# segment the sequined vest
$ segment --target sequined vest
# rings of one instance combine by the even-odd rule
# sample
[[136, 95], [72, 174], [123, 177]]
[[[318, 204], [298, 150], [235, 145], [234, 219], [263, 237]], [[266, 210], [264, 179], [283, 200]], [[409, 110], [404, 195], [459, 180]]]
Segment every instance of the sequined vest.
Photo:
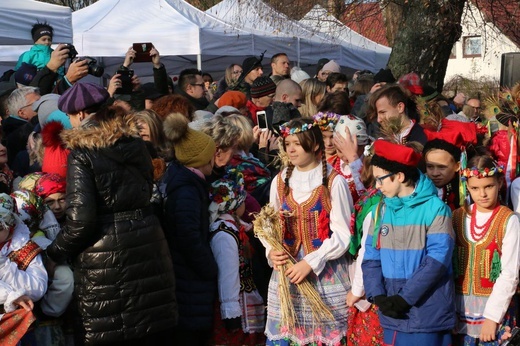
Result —
[[[281, 215], [284, 238], [284, 247], [289, 251], [292, 256], [296, 258], [301, 246], [303, 246], [305, 255], [315, 251], [320, 247], [325, 239], [329, 238], [331, 234], [329, 217], [331, 208], [331, 202], [324, 192], [324, 186], [320, 185], [312, 191], [311, 195], [307, 200], [300, 204], [295, 201], [292, 194], [292, 188], [289, 194], [285, 197], [284, 190], [285, 185], [279, 173], [277, 181], [278, 194], [281, 200]], [[327, 188], [331, 191], [332, 182], [339, 173], [332, 171], [328, 178]]]
[[468, 295], [481, 296], [485, 297], [491, 294], [494, 284], [501, 270], [500, 258], [502, 253], [502, 242], [505, 234], [507, 222], [514, 213], [509, 208], [502, 206], [495, 216], [484, 238], [477, 242], [467, 238], [466, 231], [467, 214], [463, 208], [459, 208], [453, 212], [453, 224], [456, 235], [456, 240], [453, 263], [454, 267], [456, 292], [460, 294]]

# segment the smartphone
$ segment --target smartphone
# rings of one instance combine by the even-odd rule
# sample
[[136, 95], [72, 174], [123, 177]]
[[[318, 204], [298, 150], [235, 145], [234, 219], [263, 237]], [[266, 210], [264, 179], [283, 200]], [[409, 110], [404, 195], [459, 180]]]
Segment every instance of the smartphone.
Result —
[[136, 51], [136, 55], [133, 61], [134, 62], [150, 62], [152, 61], [152, 57], [150, 55], [150, 50], [154, 47], [152, 43], [151, 42], [147, 42], [145, 43], [133, 43], [133, 50]]
[[120, 74], [121, 86], [120, 88], [116, 89], [116, 94], [131, 94], [133, 89], [132, 78], [134, 74], [134, 70], [128, 69], [126, 70], [117, 70], [116, 74]]
[[372, 304], [366, 300], [364, 299], [362, 299], [355, 303], [354, 305], [358, 310], [362, 312], [366, 312], [371, 306]]
[[268, 126], [267, 122], [266, 113], [265, 111], [257, 111], [256, 116], [257, 114], [257, 119], [258, 125], [261, 130], [262, 131], [266, 131], [268, 130]]
[[502, 342], [502, 346], [508, 346], [506, 345], [513, 346], [520, 346], [520, 328], [516, 327], [511, 331], [512, 335], [508, 340], [503, 343]]

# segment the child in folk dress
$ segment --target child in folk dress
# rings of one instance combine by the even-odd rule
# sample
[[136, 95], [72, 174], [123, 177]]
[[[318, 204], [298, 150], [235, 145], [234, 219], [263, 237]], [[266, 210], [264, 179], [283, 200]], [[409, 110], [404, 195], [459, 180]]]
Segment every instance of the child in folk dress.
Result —
[[505, 326], [514, 328], [517, 307], [510, 303], [516, 291], [518, 282], [520, 248], [519, 233], [520, 227], [518, 218], [511, 210], [499, 202], [499, 192], [504, 179], [503, 170], [490, 156], [475, 156], [468, 163], [468, 168], [463, 171], [463, 177], [467, 182], [467, 187], [473, 203], [457, 209], [453, 215], [453, 223], [456, 234], [456, 245], [454, 259], [456, 294], [456, 309], [458, 317], [456, 345], [498, 345], [498, 336]]
[[[312, 344], [335, 345], [346, 345], [346, 337], [348, 310], [345, 297], [350, 288], [346, 253], [350, 240], [350, 221], [352, 206], [352, 199], [347, 182], [342, 176], [338, 175], [326, 161], [322, 134], [318, 125], [309, 119], [294, 119], [280, 127], [283, 140], [283, 147], [290, 161], [289, 165], [275, 177], [271, 186], [270, 205], [281, 212], [284, 246], [298, 262], [284, 272], [290, 282], [289, 293], [290, 297], [281, 297], [279, 293], [280, 272], [278, 267], [288, 263], [288, 255], [281, 251], [276, 251], [265, 244], [268, 258], [274, 269], [269, 285], [267, 322], [266, 327], [267, 345], [305, 345]], [[333, 321], [314, 321], [308, 304], [296, 287], [305, 279], [310, 282], [334, 316]], [[282, 325], [281, 314], [281, 305], [284, 299], [291, 299], [295, 310], [297, 324], [294, 328]]]
[[212, 201], [210, 205], [210, 243], [218, 268], [219, 310], [216, 315], [213, 335], [211, 344], [216, 345], [239, 346], [249, 345], [247, 346], [265, 345], [265, 338], [263, 334], [265, 326], [265, 306], [253, 279], [252, 264], [252, 249], [246, 232], [251, 229], [251, 225], [242, 221], [240, 217], [244, 214], [246, 194], [243, 175], [232, 168], [224, 177], [212, 183], [210, 191]]

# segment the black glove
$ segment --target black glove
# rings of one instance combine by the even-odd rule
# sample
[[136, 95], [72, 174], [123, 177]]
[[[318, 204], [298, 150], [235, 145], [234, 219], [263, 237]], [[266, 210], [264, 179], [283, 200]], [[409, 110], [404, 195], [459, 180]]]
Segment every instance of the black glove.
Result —
[[380, 307], [381, 312], [385, 315], [392, 318], [399, 319], [404, 319], [407, 317], [406, 314], [412, 306], [407, 303], [400, 295], [394, 295], [389, 297], [385, 297], [385, 298]]
[[241, 317], [235, 317], [237, 318], [227, 319], [223, 319], [224, 324], [226, 329], [229, 331], [231, 331], [236, 330], [241, 328]]

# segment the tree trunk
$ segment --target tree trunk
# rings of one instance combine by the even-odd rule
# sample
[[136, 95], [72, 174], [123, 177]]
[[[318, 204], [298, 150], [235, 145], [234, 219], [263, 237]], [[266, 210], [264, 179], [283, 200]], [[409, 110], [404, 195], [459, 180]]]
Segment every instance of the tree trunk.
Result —
[[454, 44], [460, 37], [462, 29], [460, 23], [463, 10], [466, 0], [398, 0], [393, 2], [401, 6], [403, 19], [396, 34], [388, 65], [396, 78], [411, 72], [417, 72], [423, 81], [442, 92], [443, 83], [449, 58]]

